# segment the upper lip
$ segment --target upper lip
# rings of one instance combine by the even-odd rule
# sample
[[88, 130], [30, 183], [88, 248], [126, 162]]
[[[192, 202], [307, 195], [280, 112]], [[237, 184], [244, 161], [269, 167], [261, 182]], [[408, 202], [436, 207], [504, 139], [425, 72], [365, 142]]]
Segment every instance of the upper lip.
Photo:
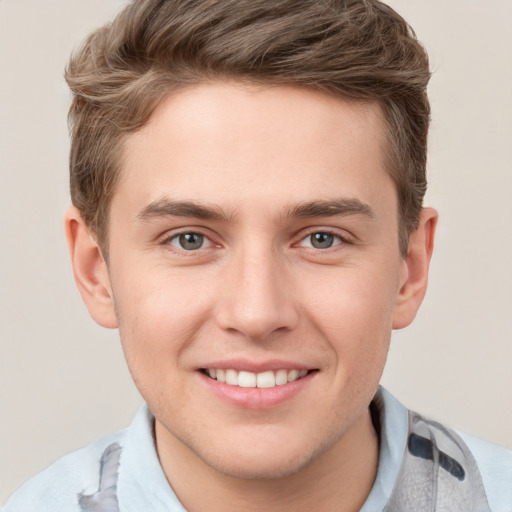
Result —
[[267, 371], [275, 371], [284, 369], [289, 370], [297, 369], [298, 370], [309, 370], [316, 369], [308, 365], [287, 360], [275, 359], [263, 361], [258, 361], [243, 359], [230, 359], [228, 360], [217, 360], [208, 362], [201, 365], [196, 369], [233, 369], [239, 371], [246, 371], [255, 373], [259, 373]]

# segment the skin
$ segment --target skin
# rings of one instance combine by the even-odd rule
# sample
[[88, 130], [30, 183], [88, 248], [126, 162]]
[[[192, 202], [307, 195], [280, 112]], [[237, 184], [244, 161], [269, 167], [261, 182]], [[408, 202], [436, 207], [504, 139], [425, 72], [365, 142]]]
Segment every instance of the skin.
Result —
[[[379, 444], [367, 409], [382, 374], [392, 329], [406, 327], [413, 319], [425, 293], [437, 213], [425, 208], [418, 229], [411, 234], [407, 258], [400, 257], [398, 240], [397, 199], [394, 184], [384, 168], [383, 120], [377, 104], [346, 102], [316, 92], [288, 87], [259, 88], [227, 82], [196, 86], [170, 96], [159, 106], [144, 129], [127, 137], [121, 177], [111, 203], [108, 267], [93, 236], [74, 207], [66, 215], [66, 226], [76, 281], [92, 317], [102, 326], [119, 329], [128, 366], [141, 393], [154, 415], [157, 448], [163, 469], [182, 503], [189, 511], [210, 510], [360, 510], [375, 480]], [[275, 405], [239, 406], [214, 393], [200, 368], [258, 364], [263, 366], [283, 361], [311, 371], [298, 392]], [[186, 232], [203, 236], [198, 248], [187, 250], [179, 244]], [[314, 247], [314, 234], [328, 240], [331, 246]]]

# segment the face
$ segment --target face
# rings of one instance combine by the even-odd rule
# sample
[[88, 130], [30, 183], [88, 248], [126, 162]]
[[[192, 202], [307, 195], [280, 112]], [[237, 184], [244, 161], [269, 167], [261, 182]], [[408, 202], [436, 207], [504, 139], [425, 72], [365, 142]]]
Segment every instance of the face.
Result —
[[168, 97], [155, 112], [147, 126], [127, 139], [121, 177], [111, 204], [109, 259], [110, 286], [126, 359], [137, 386], [155, 416], [158, 450], [178, 445], [217, 471], [246, 478], [276, 477], [297, 471], [325, 452], [333, 449], [366, 413], [382, 372], [401, 288], [407, 276], [406, 262], [399, 255], [396, 191], [383, 165], [383, 123], [378, 106], [345, 102], [315, 92], [286, 87], [260, 88], [223, 83], [198, 86]]

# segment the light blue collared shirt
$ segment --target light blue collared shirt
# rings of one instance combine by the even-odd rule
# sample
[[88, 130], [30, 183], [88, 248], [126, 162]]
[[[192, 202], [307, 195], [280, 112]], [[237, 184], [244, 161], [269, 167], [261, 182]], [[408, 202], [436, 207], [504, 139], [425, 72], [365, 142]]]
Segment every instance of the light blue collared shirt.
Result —
[[[167, 481], [156, 452], [153, 434], [154, 418], [145, 404], [138, 412], [129, 428], [106, 437], [84, 448], [63, 457], [47, 469], [30, 480], [14, 493], [1, 512], [186, 512]], [[380, 431], [379, 467], [376, 480], [361, 512], [411, 512], [410, 505], [401, 506], [400, 502], [408, 492], [407, 483], [411, 476], [408, 467], [428, 468], [436, 466], [442, 478], [454, 485], [470, 476], [465, 465], [470, 458], [475, 463], [474, 476], [482, 485], [480, 498], [490, 512], [512, 512], [512, 451], [449, 430], [410, 412], [387, 391], [380, 387], [372, 404]], [[468, 459], [457, 461], [461, 444]], [[413, 422], [418, 427], [417, 434], [411, 431]], [[420, 509], [414, 506], [415, 512]]]

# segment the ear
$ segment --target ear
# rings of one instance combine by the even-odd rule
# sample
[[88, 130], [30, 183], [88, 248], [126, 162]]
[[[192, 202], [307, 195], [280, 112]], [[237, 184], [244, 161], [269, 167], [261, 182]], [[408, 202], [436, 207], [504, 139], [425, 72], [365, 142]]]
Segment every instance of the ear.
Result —
[[111, 328], [117, 328], [117, 320], [108, 270], [103, 254], [95, 238], [82, 218], [79, 212], [75, 207], [70, 207], [65, 215], [65, 230], [76, 284], [84, 302], [92, 318], [101, 326]]
[[413, 321], [426, 293], [429, 267], [434, 245], [434, 239], [438, 216], [437, 212], [432, 208], [424, 208], [417, 229], [409, 235], [409, 239], [407, 256], [404, 261], [404, 271], [398, 296], [396, 301], [393, 322], [393, 329], [400, 329], [406, 327]]

